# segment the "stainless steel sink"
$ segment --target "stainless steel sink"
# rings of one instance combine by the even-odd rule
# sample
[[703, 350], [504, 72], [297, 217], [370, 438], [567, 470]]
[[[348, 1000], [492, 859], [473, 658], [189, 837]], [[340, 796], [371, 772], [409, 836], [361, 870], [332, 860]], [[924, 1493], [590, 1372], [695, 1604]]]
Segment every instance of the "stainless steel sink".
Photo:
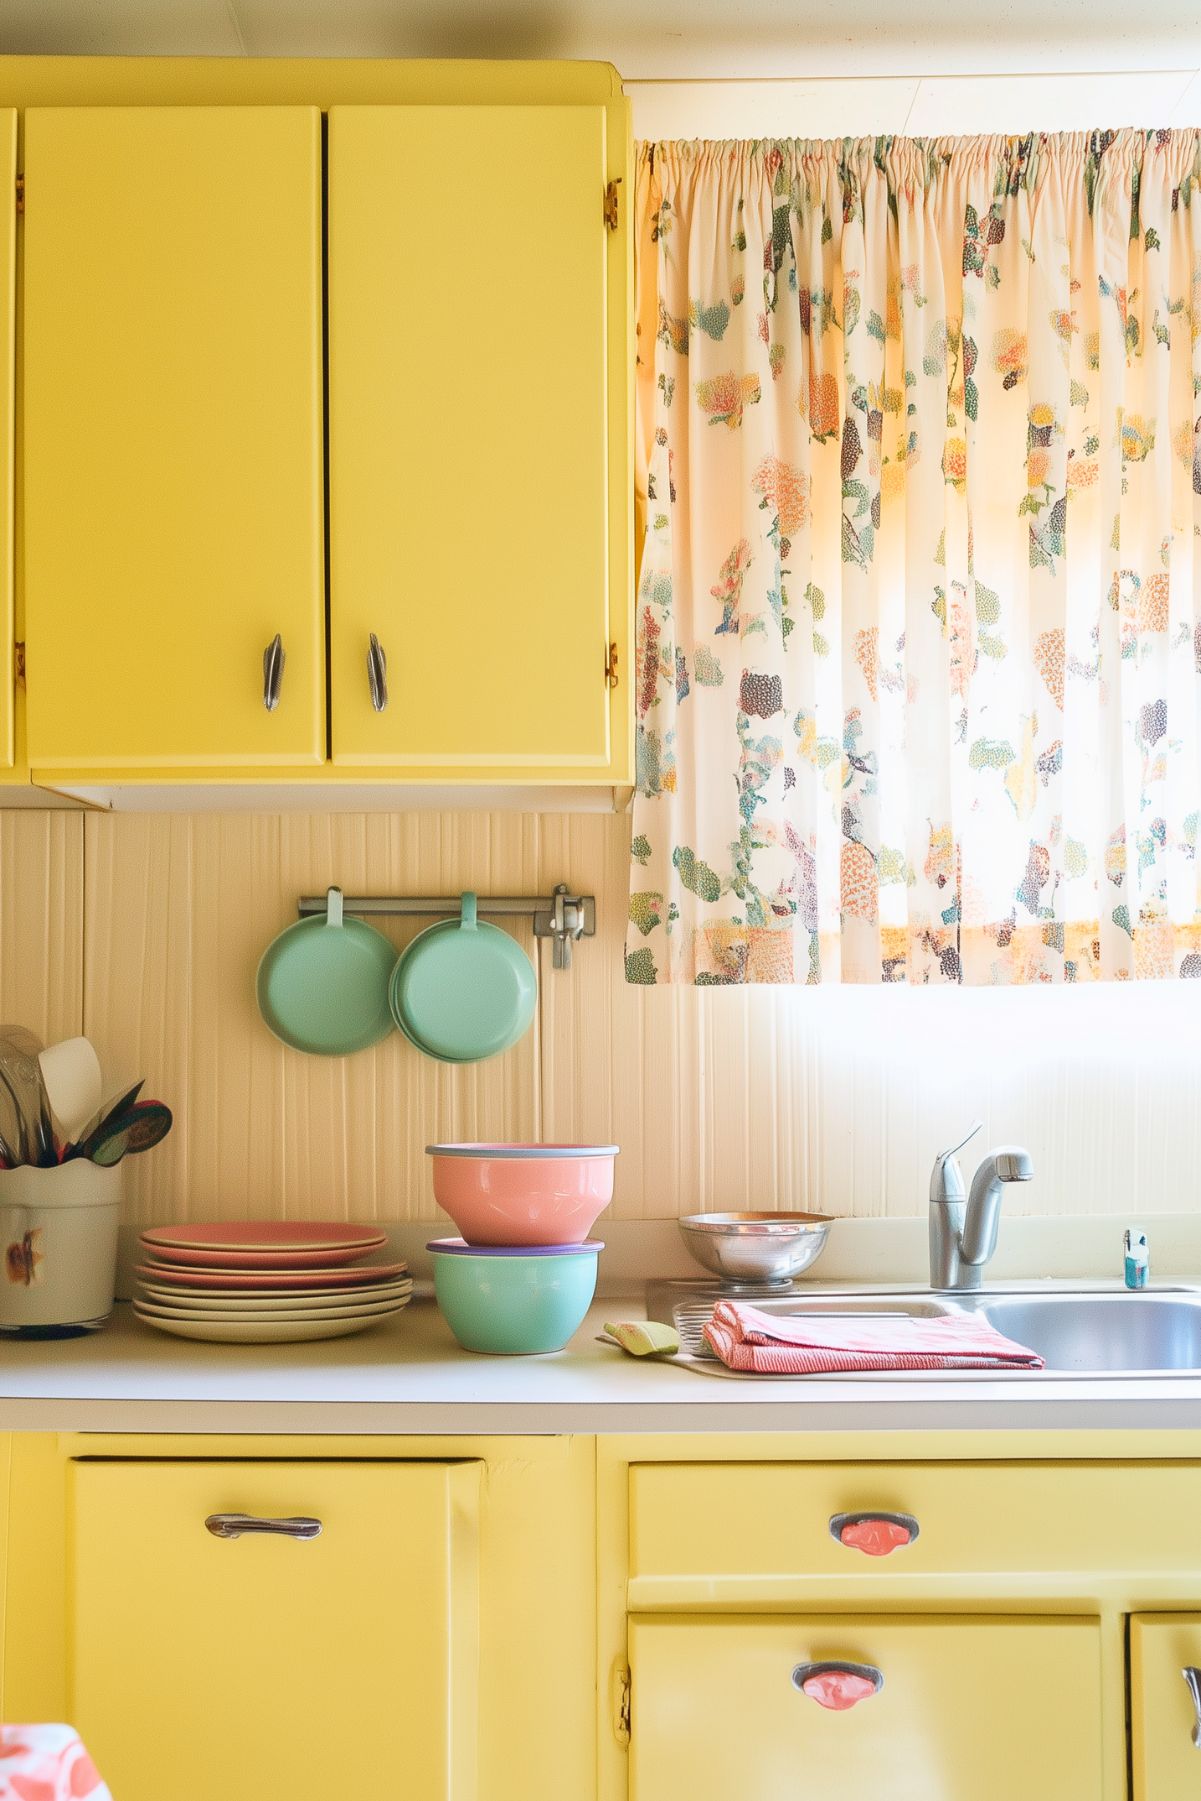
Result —
[[982, 1296], [969, 1304], [1003, 1334], [1043, 1355], [1048, 1371], [1115, 1373], [1201, 1372], [1201, 1293], [1121, 1293]]

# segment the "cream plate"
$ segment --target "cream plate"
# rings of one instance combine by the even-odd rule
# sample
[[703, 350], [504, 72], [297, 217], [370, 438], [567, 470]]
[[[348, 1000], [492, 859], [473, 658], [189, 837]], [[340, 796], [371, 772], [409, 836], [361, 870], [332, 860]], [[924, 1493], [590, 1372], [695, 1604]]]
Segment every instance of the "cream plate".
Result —
[[298, 1291], [318, 1287], [325, 1290], [356, 1288], [407, 1274], [407, 1265], [403, 1262], [324, 1270], [317, 1276], [312, 1270], [211, 1270], [196, 1268], [178, 1268], [159, 1264], [134, 1266], [138, 1277], [176, 1288], [198, 1288], [231, 1292], [261, 1289]]
[[363, 1318], [401, 1311], [407, 1303], [407, 1298], [373, 1303], [367, 1306], [345, 1306], [333, 1309], [327, 1308], [294, 1307], [283, 1311], [242, 1311], [230, 1312], [196, 1309], [185, 1306], [169, 1306], [141, 1300], [134, 1305], [143, 1316], [148, 1317], [232, 1323], [240, 1321], [261, 1321], [268, 1320], [295, 1321], [304, 1319]]
[[221, 1293], [216, 1291], [163, 1288], [149, 1282], [140, 1283], [139, 1298], [191, 1311], [270, 1312], [329, 1307], [359, 1307], [383, 1300], [407, 1299], [412, 1293], [412, 1281], [407, 1279], [345, 1291], [308, 1290], [283, 1293]]
[[280, 1320], [244, 1321], [200, 1320], [156, 1317], [142, 1311], [135, 1303], [134, 1313], [150, 1327], [181, 1338], [217, 1343], [263, 1344], [314, 1341], [355, 1334], [381, 1322], [387, 1315], [324, 1318], [290, 1322]]

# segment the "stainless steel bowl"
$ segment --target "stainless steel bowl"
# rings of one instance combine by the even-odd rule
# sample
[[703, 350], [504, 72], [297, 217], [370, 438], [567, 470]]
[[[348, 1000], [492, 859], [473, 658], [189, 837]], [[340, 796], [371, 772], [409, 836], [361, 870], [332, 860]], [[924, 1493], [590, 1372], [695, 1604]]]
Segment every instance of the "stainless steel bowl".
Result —
[[823, 1250], [829, 1230], [829, 1216], [799, 1212], [763, 1212], [705, 1213], [681, 1218], [678, 1225], [691, 1253], [701, 1265], [733, 1286], [785, 1285], [812, 1264]]

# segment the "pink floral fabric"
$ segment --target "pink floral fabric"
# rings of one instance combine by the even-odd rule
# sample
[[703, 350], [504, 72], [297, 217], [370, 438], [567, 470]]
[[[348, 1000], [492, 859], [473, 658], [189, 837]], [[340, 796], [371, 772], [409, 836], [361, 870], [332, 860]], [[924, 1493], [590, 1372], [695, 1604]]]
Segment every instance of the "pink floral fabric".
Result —
[[112, 1801], [112, 1797], [74, 1729], [64, 1724], [44, 1724], [28, 1726], [0, 1726], [0, 1801]]
[[1008, 984], [1201, 975], [1201, 133], [1186, 129], [976, 138], [642, 144], [637, 157], [638, 445], [642, 542], [637, 615], [637, 770], [626, 968], [631, 983], [879, 982]]

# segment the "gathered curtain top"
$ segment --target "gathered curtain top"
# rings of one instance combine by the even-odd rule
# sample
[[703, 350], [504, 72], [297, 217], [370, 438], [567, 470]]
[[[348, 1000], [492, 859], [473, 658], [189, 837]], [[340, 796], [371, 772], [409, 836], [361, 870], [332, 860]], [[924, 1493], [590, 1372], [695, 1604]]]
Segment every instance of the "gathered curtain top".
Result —
[[756, 139], [641, 141], [636, 145], [637, 168], [666, 170], [675, 178], [736, 169], [742, 179], [759, 168], [770, 181], [836, 175], [845, 182], [863, 178], [874, 170], [899, 187], [935, 186], [942, 176], [986, 172], [1007, 193], [1021, 186], [1034, 193], [1052, 177], [1091, 175], [1098, 182], [1119, 176], [1127, 180], [1150, 160], [1176, 184], [1201, 179], [1201, 131], [1194, 129], [1127, 130], [1112, 130], [921, 138], [886, 135], [837, 139], [777, 138]]

